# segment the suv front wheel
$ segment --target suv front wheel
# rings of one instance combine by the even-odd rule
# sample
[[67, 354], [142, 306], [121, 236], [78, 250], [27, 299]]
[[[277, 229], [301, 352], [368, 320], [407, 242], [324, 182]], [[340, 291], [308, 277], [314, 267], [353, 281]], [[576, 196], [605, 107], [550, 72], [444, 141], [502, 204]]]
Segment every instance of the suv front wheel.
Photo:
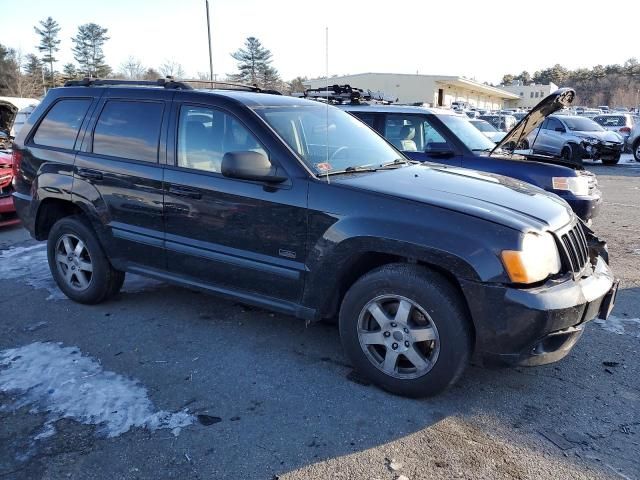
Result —
[[58, 286], [66, 296], [77, 302], [87, 304], [97, 304], [116, 294], [120, 289], [124, 281], [125, 273], [114, 269], [104, 254], [92, 230], [80, 216], [70, 216], [56, 222], [49, 233], [47, 245], [48, 261], [52, 275]]
[[365, 275], [354, 284], [346, 294], [341, 307], [339, 319], [341, 339], [345, 352], [357, 370], [387, 391], [406, 396], [419, 397], [437, 394], [455, 382], [462, 373], [469, 360], [471, 352], [471, 335], [468, 317], [462, 304], [463, 300], [460, 295], [447, 279], [437, 273], [417, 265], [405, 264], [391, 264], [380, 267]]

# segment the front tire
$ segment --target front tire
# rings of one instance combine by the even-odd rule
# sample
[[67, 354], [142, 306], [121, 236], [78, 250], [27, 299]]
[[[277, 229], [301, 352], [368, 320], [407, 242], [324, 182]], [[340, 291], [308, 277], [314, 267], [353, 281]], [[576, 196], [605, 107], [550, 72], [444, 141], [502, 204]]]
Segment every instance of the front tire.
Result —
[[611, 159], [604, 160], [604, 158], [602, 161], [603, 165], [614, 165], [618, 164], [621, 158], [621, 154], [617, 154], [616, 156]]
[[418, 265], [400, 264], [389, 264], [376, 269], [360, 278], [347, 292], [342, 303], [339, 318], [340, 334], [344, 350], [356, 370], [387, 391], [404, 396], [417, 397], [435, 395], [453, 384], [461, 375], [469, 360], [472, 348], [470, 323], [460, 294], [446, 278], [439, 274]]
[[106, 257], [93, 231], [83, 218], [79, 216], [72, 216], [63, 218], [55, 223], [49, 234], [47, 244], [48, 262], [52, 275], [58, 286], [65, 295], [74, 301], [85, 304], [97, 304], [116, 294], [119, 290], [124, 280], [124, 273], [114, 269]]
[[636, 141], [633, 147], [633, 154], [635, 161], [640, 162], [640, 139]]

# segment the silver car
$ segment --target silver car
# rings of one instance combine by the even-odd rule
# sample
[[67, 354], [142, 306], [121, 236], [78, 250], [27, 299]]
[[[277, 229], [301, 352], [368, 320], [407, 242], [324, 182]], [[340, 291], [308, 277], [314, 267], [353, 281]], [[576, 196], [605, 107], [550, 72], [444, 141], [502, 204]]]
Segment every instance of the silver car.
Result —
[[628, 144], [630, 147], [636, 161], [640, 163], [640, 121], [634, 124], [634, 126], [632, 130], [628, 139]]
[[635, 122], [633, 116], [627, 113], [609, 113], [594, 117], [593, 120], [607, 130], [617, 132], [623, 137], [625, 144], [625, 151], [631, 149], [628, 139]]
[[540, 127], [529, 134], [523, 145], [527, 149], [531, 148], [535, 153], [560, 157], [568, 161], [579, 161], [586, 159], [601, 160], [603, 164], [610, 165], [617, 164], [620, 159], [624, 144], [623, 138], [616, 132], [608, 131], [592, 120], [583, 116], [563, 116], [549, 116]]

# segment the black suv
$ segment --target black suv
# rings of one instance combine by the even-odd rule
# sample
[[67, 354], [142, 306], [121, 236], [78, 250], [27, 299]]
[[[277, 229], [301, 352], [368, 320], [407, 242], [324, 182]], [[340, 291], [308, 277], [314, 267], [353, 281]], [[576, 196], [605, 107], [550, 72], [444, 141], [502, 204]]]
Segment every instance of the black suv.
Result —
[[61, 290], [74, 301], [93, 304], [117, 294], [128, 271], [189, 287], [196, 288], [312, 321], [337, 316], [344, 350], [356, 368], [388, 391], [414, 396], [438, 393], [458, 378], [472, 355], [522, 365], [542, 364], [563, 358], [581, 335], [585, 324], [596, 317], [606, 318], [612, 306], [617, 285], [607, 264], [606, 248], [560, 198], [517, 180], [471, 170], [412, 162], [363, 123], [340, 109], [313, 101], [249, 91], [190, 89], [187, 84], [167, 81], [121, 85], [116, 81], [86, 81], [51, 90], [16, 138], [13, 153], [16, 172], [14, 200], [21, 219], [36, 239], [47, 240], [50, 269]]

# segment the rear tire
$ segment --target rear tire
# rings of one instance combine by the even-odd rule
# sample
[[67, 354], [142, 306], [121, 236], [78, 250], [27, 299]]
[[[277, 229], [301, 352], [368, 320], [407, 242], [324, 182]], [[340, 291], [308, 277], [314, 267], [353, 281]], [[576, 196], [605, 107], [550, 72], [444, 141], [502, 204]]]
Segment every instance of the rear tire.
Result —
[[469, 361], [472, 349], [471, 329], [463, 298], [450, 282], [441, 275], [418, 265], [400, 264], [389, 264], [376, 269], [361, 277], [347, 292], [342, 303], [339, 316], [339, 327], [343, 347], [354, 368], [382, 388], [392, 393], [413, 397], [434, 395], [446, 389], [459, 378]]
[[113, 268], [104, 253], [92, 229], [81, 216], [70, 216], [57, 221], [50, 230], [47, 243], [48, 262], [52, 275], [58, 286], [66, 296], [77, 302], [85, 304], [97, 304], [116, 294], [121, 287], [124, 280], [124, 273]]
[[638, 139], [635, 143], [633, 147], [633, 153], [635, 161], [640, 162], [640, 139]]

